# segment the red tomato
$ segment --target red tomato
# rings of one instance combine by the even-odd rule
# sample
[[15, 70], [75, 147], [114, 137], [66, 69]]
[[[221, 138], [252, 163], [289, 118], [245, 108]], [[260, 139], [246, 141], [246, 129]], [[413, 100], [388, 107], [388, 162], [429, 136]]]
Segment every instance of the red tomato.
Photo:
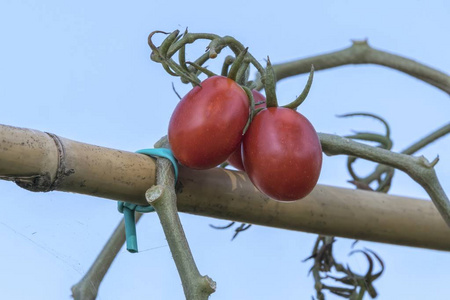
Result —
[[228, 78], [220, 76], [213, 76], [203, 81], [200, 86], [194, 87], [179, 103], [173, 113], [169, 123], [168, 138], [174, 155], [181, 164], [194, 169], [206, 169], [214, 167], [225, 161], [241, 142], [243, 130], [247, 122], [249, 114], [249, 100], [244, 90], [234, 81]]
[[243, 164], [250, 179], [261, 192], [274, 199], [284, 201], [291, 201], [301, 199], [310, 193], [318, 181], [322, 163], [322, 154], [321, 145], [317, 133], [309, 121], [301, 114], [291, 109], [279, 107], [270, 107], [257, 114], [245, 135], [242, 144]]
[[[232, 166], [239, 170], [243, 171], [244, 169], [241, 153], [241, 142], [239, 145], [233, 153], [228, 157], [227, 162]], [[266, 107], [266, 98], [261, 93], [256, 90], [252, 90], [252, 94], [254, 99], [255, 104], [259, 102], [264, 102], [259, 104], [255, 105], [255, 109], [264, 108]]]

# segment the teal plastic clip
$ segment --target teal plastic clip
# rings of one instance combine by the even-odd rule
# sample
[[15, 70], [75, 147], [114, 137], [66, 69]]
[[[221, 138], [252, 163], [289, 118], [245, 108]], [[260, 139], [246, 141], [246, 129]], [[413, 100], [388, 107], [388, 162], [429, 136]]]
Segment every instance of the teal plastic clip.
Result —
[[[154, 208], [150, 205], [146, 206], [138, 205], [126, 202], [120, 201], [118, 203], [118, 211], [124, 215], [125, 225], [125, 229], [127, 249], [130, 253], [138, 253], [137, 239], [136, 228], [135, 215], [135, 211], [142, 213], [155, 212]], [[173, 155], [172, 150], [165, 148], [159, 148], [155, 149], [144, 149], [136, 151], [136, 153], [144, 154], [149, 156], [156, 157], [163, 157], [170, 160], [174, 169], [175, 179], [175, 183], [178, 177], [178, 166], [177, 161]]]

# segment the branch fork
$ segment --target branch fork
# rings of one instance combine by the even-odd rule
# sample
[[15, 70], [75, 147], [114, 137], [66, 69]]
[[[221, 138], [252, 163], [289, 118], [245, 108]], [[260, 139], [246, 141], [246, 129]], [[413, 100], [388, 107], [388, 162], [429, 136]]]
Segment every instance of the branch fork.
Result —
[[200, 275], [191, 252], [178, 215], [177, 206], [177, 200], [175, 190], [175, 180], [171, 162], [164, 158], [157, 158], [157, 184], [148, 189], [145, 195], [148, 203], [154, 207], [162, 226], [170, 248], [174, 260], [181, 279], [185, 295], [188, 300], [206, 299], [216, 290], [216, 284], [210, 277]]

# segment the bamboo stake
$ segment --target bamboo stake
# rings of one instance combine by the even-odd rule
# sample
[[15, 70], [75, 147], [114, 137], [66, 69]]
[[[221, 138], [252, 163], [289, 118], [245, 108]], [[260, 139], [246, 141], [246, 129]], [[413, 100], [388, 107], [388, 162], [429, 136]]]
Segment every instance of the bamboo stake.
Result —
[[[280, 228], [380, 242], [450, 251], [450, 230], [442, 219], [432, 202], [359, 190], [352, 190], [320, 185], [304, 200], [291, 203], [281, 203], [268, 198], [257, 191], [243, 172], [237, 172], [218, 168], [205, 171], [197, 171], [181, 167], [177, 189], [178, 205], [179, 211], [206, 216]], [[16, 180], [24, 187], [34, 191], [56, 190], [86, 194], [109, 199], [127, 201], [145, 205], [145, 191], [155, 183], [155, 160], [143, 155], [86, 144], [58, 137], [34, 130], [18, 128], [0, 125], [0, 179]]]

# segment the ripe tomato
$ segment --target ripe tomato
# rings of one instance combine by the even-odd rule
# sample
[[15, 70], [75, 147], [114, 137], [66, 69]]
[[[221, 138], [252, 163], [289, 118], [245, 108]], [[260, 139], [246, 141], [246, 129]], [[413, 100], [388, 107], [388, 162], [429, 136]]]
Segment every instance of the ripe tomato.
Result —
[[[239, 145], [233, 153], [228, 157], [227, 162], [232, 166], [239, 170], [243, 171], [244, 169], [241, 153], [241, 142]], [[261, 93], [256, 90], [252, 90], [252, 94], [254, 99], [255, 104], [259, 102], [263, 102], [262, 103], [255, 105], [255, 109], [264, 108], [266, 107], [265, 98]]]
[[318, 181], [322, 163], [322, 156], [321, 145], [317, 133], [309, 121], [301, 114], [291, 109], [279, 107], [270, 107], [257, 114], [246, 133], [242, 143], [243, 164], [250, 179], [259, 190], [273, 199], [284, 201], [291, 201], [301, 199], [310, 193]]
[[175, 109], [169, 123], [168, 138], [174, 155], [182, 165], [195, 169], [206, 169], [214, 167], [226, 160], [241, 142], [243, 130], [247, 122], [249, 114], [249, 100], [244, 90], [234, 81], [228, 78], [220, 76], [213, 76], [203, 81], [200, 86], [195, 87], [183, 97]]

